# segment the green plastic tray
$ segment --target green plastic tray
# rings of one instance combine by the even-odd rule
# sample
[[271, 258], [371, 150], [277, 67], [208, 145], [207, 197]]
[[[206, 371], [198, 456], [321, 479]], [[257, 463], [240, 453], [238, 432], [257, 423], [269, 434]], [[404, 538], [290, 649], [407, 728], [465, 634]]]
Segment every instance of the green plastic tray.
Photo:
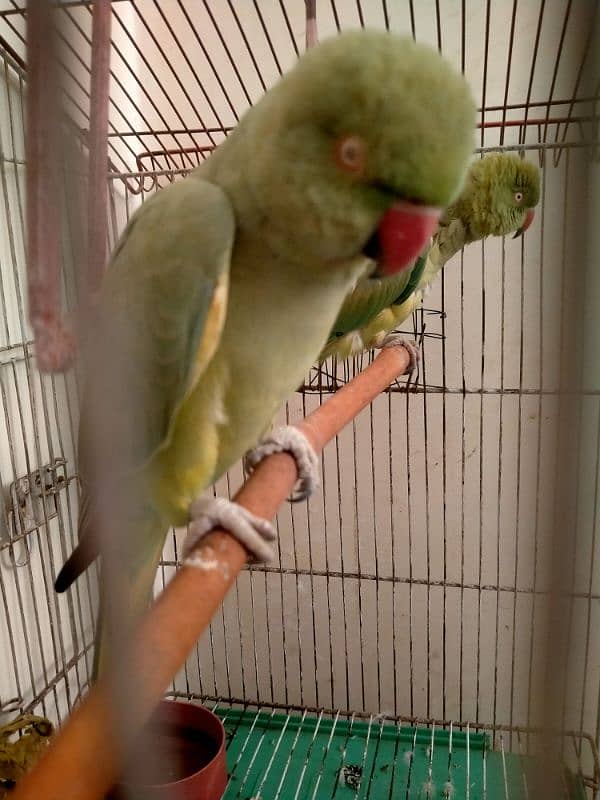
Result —
[[[230, 779], [224, 800], [312, 800], [364, 798], [463, 800], [531, 800], [536, 796], [535, 786], [540, 774], [540, 762], [533, 758], [490, 750], [488, 737], [484, 734], [401, 726], [380, 722], [344, 721], [289, 714], [218, 709], [217, 713], [224, 721], [227, 737], [227, 762]], [[578, 778], [561, 765], [545, 763], [542, 768], [547, 776], [549, 769], [557, 773], [551, 782], [557, 791], [556, 798], [567, 800], [585, 800], [585, 792]]]

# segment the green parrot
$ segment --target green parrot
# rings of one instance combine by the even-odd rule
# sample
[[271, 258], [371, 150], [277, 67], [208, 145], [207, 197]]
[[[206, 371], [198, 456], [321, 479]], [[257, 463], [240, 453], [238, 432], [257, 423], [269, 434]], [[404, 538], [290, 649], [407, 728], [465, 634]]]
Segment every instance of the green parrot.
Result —
[[389, 332], [405, 321], [420, 303], [423, 294], [449, 259], [466, 245], [490, 236], [502, 236], [516, 231], [515, 237], [523, 234], [532, 223], [540, 192], [539, 168], [514, 154], [494, 153], [472, 162], [461, 195], [442, 215], [439, 227], [426, 254], [419, 257], [411, 269], [404, 270], [393, 276], [378, 279], [366, 277], [361, 280], [345, 300], [333, 328], [333, 332], [319, 358], [320, 363], [331, 356], [343, 359], [356, 355], [366, 349], [400, 342], [401, 338], [389, 336]]
[[[200, 495], [261, 438], [280, 406], [299, 384], [324, 345], [346, 294], [366, 269], [388, 275], [411, 264], [436, 228], [441, 212], [460, 192], [474, 143], [475, 107], [467, 82], [432, 49], [386, 32], [359, 31], [342, 34], [311, 49], [243, 118], [226, 140], [190, 176], [159, 191], [133, 215], [113, 255], [104, 279], [93, 341], [95, 367], [87, 369], [79, 436], [79, 463], [82, 487], [78, 545], [56, 579], [56, 591], [64, 591], [100, 553], [94, 520], [108, 507], [115, 517], [111, 564], [128, 593], [127, 614], [135, 618], [149, 603], [155, 574], [169, 526], [189, 526], [183, 558], [216, 525], [228, 529], [257, 561], [271, 559], [275, 527], [226, 499]], [[306, 439], [293, 428], [273, 432], [263, 447], [290, 451], [297, 460], [302, 497], [315, 485], [317, 460]], [[94, 468], [110, 482], [114, 495], [94, 491]], [[107, 635], [104, 630], [95, 665]]]

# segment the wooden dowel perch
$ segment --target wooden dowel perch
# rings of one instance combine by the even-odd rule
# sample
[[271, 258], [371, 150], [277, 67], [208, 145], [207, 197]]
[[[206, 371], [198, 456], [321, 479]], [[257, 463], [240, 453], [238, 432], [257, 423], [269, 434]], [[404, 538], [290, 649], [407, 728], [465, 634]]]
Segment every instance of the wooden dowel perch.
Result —
[[[61, 372], [71, 367], [75, 359], [76, 345], [73, 321], [68, 321], [61, 307], [61, 278], [63, 255], [60, 232], [64, 226], [64, 214], [61, 175], [74, 154], [68, 150], [75, 146], [74, 126], [65, 114], [62, 101], [62, 65], [59, 56], [59, 34], [56, 26], [63, 20], [55, 15], [56, 3], [52, 0], [27, 0], [27, 126], [26, 147], [27, 169], [27, 265], [29, 319], [34, 334], [37, 365], [41, 372]], [[79, 319], [80, 327], [87, 322], [88, 294], [99, 289], [105, 265], [108, 228], [107, 211], [108, 127], [111, 37], [111, 0], [95, 0], [93, 7], [90, 109], [90, 128], [87, 142], [89, 155], [87, 227], [88, 239], [85, 297], [80, 299]]]
[[108, 183], [106, 176], [108, 169], [108, 144], [111, 32], [112, 10], [110, 0], [95, 0], [93, 7], [90, 104], [88, 205], [88, 281], [87, 290], [92, 293], [99, 290], [105, 268], [108, 233], [107, 199], [108, 195]]
[[28, 69], [26, 158], [27, 162], [26, 186], [27, 194], [27, 262], [29, 320], [34, 334], [38, 368], [43, 372], [59, 371], [67, 368], [71, 362], [74, 345], [72, 333], [61, 318], [60, 297], [61, 249], [60, 181], [61, 157], [61, 98], [56, 36], [52, 4], [46, 0], [29, 0], [27, 7], [27, 45]]
[[318, 35], [316, 13], [316, 0], [305, 0], [306, 10], [306, 49], [308, 50], [317, 44], [318, 40]]
[[[147, 720], [198, 639], [206, 628], [247, 560], [247, 554], [243, 547], [225, 531], [219, 530], [208, 535], [196, 549], [197, 561], [205, 567], [183, 566], [158, 598], [142, 622], [132, 646], [131, 661], [127, 666], [135, 680], [135, 695], [129, 721], [137, 731]], [[35, 768], [20, 784], [14, 794], [15, 800], [101, 800], [120, 772], [113, 715], [111, 711], [111, 675], [106, 675], [94, 688], [66, 722], [46, 754]], [[408, 369], [409, 355], [403, 347], [385, 348], [370, 366], [298, 425], [318, 452], [350, 421], [396, 378]], [[292, 489], [297, 477], [295, 462], [290, 455], [281, 452], [262, 461], [234, 499], [254, 514], [271, 519]]]

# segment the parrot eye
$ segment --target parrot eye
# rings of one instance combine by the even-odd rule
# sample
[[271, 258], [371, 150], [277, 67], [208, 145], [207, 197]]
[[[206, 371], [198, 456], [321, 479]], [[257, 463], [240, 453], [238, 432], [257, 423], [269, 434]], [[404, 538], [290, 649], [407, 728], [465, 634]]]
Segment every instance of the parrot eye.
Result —
[[366, 164], [366, 144], [363, 139], [358, 136], [352, 135], [341, 138], [336, 143], [336, 160], [341, 169], [347, 172], [355, 174], [361, 174]]
[[516, 202], [519, 203], [523, 200], [523, 193], [519, 191], [517, 191], [514, 196]]

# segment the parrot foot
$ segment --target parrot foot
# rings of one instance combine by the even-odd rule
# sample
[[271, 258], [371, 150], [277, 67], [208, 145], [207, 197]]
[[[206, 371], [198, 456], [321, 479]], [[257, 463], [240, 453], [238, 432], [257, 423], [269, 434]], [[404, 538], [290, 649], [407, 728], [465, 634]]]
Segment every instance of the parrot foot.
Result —
[[381, 349], [389, 347], [395, 347], [402, 346], [408, 351], [410, 358], [409, 367], [407, 371], [409, 374], [415, 371], [418, 367], [420, 360], [420, 351], [417, 344], [412, 340], [408, 339], [402, 334], [396, 334], [392, 333], [387, 335], [383, 340], [381, 344], [377, 345]]
[[291, 502], [299, 502], [308, 498], [319, 487], [319, 466], [317, 454], [304, 434], [297, 428], [293, 426], [282, 426], [275, 429], [268, 435], [253, 449], [244, 456], [244, 467], [249, 474], [267, 456], [280, 452], [289, 452], [295, 460], [299, 477], [296, 492], [290, 497]]
[[248, 550], [255, 562], [266, 562], [272, 560], [274, 553], [269, 542], [275, 540], [277, 535], [275, 528], [270, 522], [253, 514], [238, 504], [225, 498], [201, 497], [192, 503], [190, 507], [191, 520], [188, 526], [188, 534], [184, 543], [183, 552], [184, 561], [190, 558], [192, 552], [203, 537], [216, 527], [223, 527]]

